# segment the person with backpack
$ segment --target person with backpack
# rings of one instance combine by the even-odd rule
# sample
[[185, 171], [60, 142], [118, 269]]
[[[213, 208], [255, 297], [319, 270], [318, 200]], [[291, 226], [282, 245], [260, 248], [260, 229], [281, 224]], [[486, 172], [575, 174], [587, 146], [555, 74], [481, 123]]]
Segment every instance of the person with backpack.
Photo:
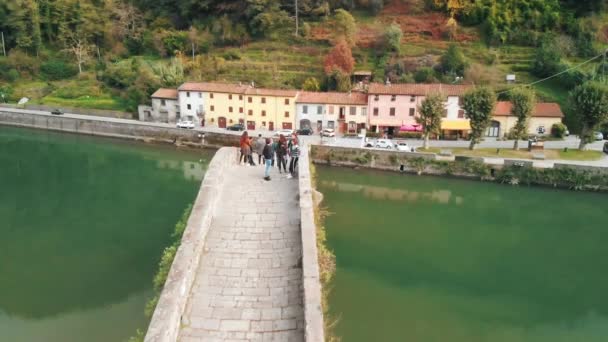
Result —
[[270, 177], [269, 174], [271, 166], [272, 156], [272, 143], [271, 139], [267, 138], [265, 142], [265, 145], [262, 152], [264, 159], [265, 167], [264, 180], [269, 181], [270, 181]]
[[263, 151], [265, 147], [266, 143], [266, 139], [263, 138], [261, 133], [260, 135], [259, 133], [258, 137], [255, 142], [254, 146], [254, 150], [255, 152], [258, 156], [258, 164], [262, 166]]

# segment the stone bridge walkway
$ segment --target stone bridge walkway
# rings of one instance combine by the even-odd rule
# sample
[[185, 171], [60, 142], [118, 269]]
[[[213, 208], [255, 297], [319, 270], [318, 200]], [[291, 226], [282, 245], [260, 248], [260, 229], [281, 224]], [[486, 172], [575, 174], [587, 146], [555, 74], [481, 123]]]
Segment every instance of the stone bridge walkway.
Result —
[[263, 180], [263, 166], [236, 166], [225, 174], [226, 182], [232, 186], [221, 191], [220, 200], [207, 237], [197, 273], [182, 320], [179, 341], [185, 342], [198, 341], [304, 341], [303, 289], [302, 280], [300, 223], [298, 197], [298, 183], [296, 179], [287, 179], [274, 168], [271, 174], [272, 179], [269, 183]]

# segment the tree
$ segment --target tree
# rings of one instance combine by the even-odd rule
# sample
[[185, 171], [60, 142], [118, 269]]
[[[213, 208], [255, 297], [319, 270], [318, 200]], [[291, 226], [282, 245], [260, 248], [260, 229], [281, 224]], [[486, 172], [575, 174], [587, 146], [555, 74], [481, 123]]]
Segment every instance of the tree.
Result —
[[534, 61], [532, 67], [532, 72], [539, 77], [546, 77], [558, 72], [561, 68], [562, 64], [561, 62], [562, 56], [553, 36], [548, 35], [543, 38], [540, 46], [536, 50]]
[[470, 137], [471, 141], [469, 149], [473, 150], [476, 144], [480, 141], [481, 137], [487, 128], [491, 120], [496, 102], [496, 95], [490, 88], [484, 87], [479, 87], [467, 91], [463, 97], [463, 107], [470, 122], [471, 128], [471, 133]]
[[584, 149], [587, 143], [592, 140], [592, 132], [608, 120], [608, 86], [597, 82], [588, 82], [574, 88], [570, 94], [570, 100], [575, 113], [577, 113], [578, 117], [582, 124], [580, 136], [581, 139], [579, 149]]
[[316, 92], [320, 90], [320, 86], [316, 78], [312, 77], [308, 77], [304, 82], [302, 86], [303, 90], [308, 91], [312, 91]]
[[441, 123], [443, 112], [445, 111], [444, 98], [441, 94], [431, 94], [423, 100], [420, 106], [420, 116], [416, 118], [417, 122], [422, 125], [424, 139], [423, 148], [425, 151], [428, 147], [428, 142], [430, 134], [439, 134], [441, 129]]
[[524, 88], [514, 88], [510, 93], [510, 98], [512, 105], [511, 114], [517, 118], [517, 122], [513, 128], [513, 135], [515, 140], [513, 149], [518, 150], [518, 143], [520, 139], [524, 139], [526, 137], [529, 119], [532, 115], [534, 110], [536, 101], [535, 94], [532, 90]]
[[451, 44], [446, 52], [442, 55], [440, 60], [442, 71], [447, 74], [454, 74], [459, 76], [463, 75], [468, 65], [468, 63], [464, 55], [458, 46], [454, 44]]
[[334, 18], [333, 28], [334, 34], [334, 39], [337, 41], [344, 41], [351, 47], [355, 45], [356, 23], [354, 18], [350, 13], [343, 9], [338, 9], [335, 11]]
[[393, 23], [387, 27], [384, 33], [384, 37], [385, 49], [393, 51], [400, 53], [401, 47], [401, 40], [403, 34], [400, 25]]
[[325, 58], [324, 65], [325, 74], [330, 75], [335, 69], [345, 74], [350, 75], [354, 68], [355, 62], [352, 53], [351, 49], [344, 40], [338, 42]]

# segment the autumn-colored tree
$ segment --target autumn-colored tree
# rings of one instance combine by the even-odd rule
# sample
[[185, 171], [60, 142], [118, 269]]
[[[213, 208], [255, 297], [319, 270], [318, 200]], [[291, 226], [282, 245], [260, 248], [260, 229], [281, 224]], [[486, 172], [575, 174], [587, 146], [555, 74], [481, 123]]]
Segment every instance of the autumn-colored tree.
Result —
[[347, 43], [343, 40], [340, 40], [334, 47], [325, 58], [324, 65], [324, 70], [327, 75], [331, 75], [334, 70], [337, 70], [344, 74], [350, 75], [354, 68], [355, 62], [352, 53], [351, 49]]

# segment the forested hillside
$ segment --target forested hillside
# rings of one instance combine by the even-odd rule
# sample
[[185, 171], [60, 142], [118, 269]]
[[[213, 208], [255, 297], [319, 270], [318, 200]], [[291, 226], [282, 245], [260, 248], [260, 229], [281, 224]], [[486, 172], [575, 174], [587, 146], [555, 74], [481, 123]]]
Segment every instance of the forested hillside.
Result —
[[[0, 5], [0, 30], [4, 36], [6, 58], [0, 50], [0, 91], [8, 101], [26, 96], [39, 103], [112, 109], [133, 110], [159, 86], [175, 86], [184, 80], [254, 81], [259, 85], [271, 87], [346, 90], [352, 87], [349, 76], [355, 70], [370, 70], [375, 81], [410, 82], [464, 82], [505, 87], [504, 76], [510, 73], [516, 74], [519, 82], [530, 82], [549, 76], [601, 54], [608, 45], [608, 0], [329, 0], [1, 0]], [[601, 56], [584, 65], [538, 85], [540, 97], [564, 103], [568, 90], [581, 81], [605, 75]]]

